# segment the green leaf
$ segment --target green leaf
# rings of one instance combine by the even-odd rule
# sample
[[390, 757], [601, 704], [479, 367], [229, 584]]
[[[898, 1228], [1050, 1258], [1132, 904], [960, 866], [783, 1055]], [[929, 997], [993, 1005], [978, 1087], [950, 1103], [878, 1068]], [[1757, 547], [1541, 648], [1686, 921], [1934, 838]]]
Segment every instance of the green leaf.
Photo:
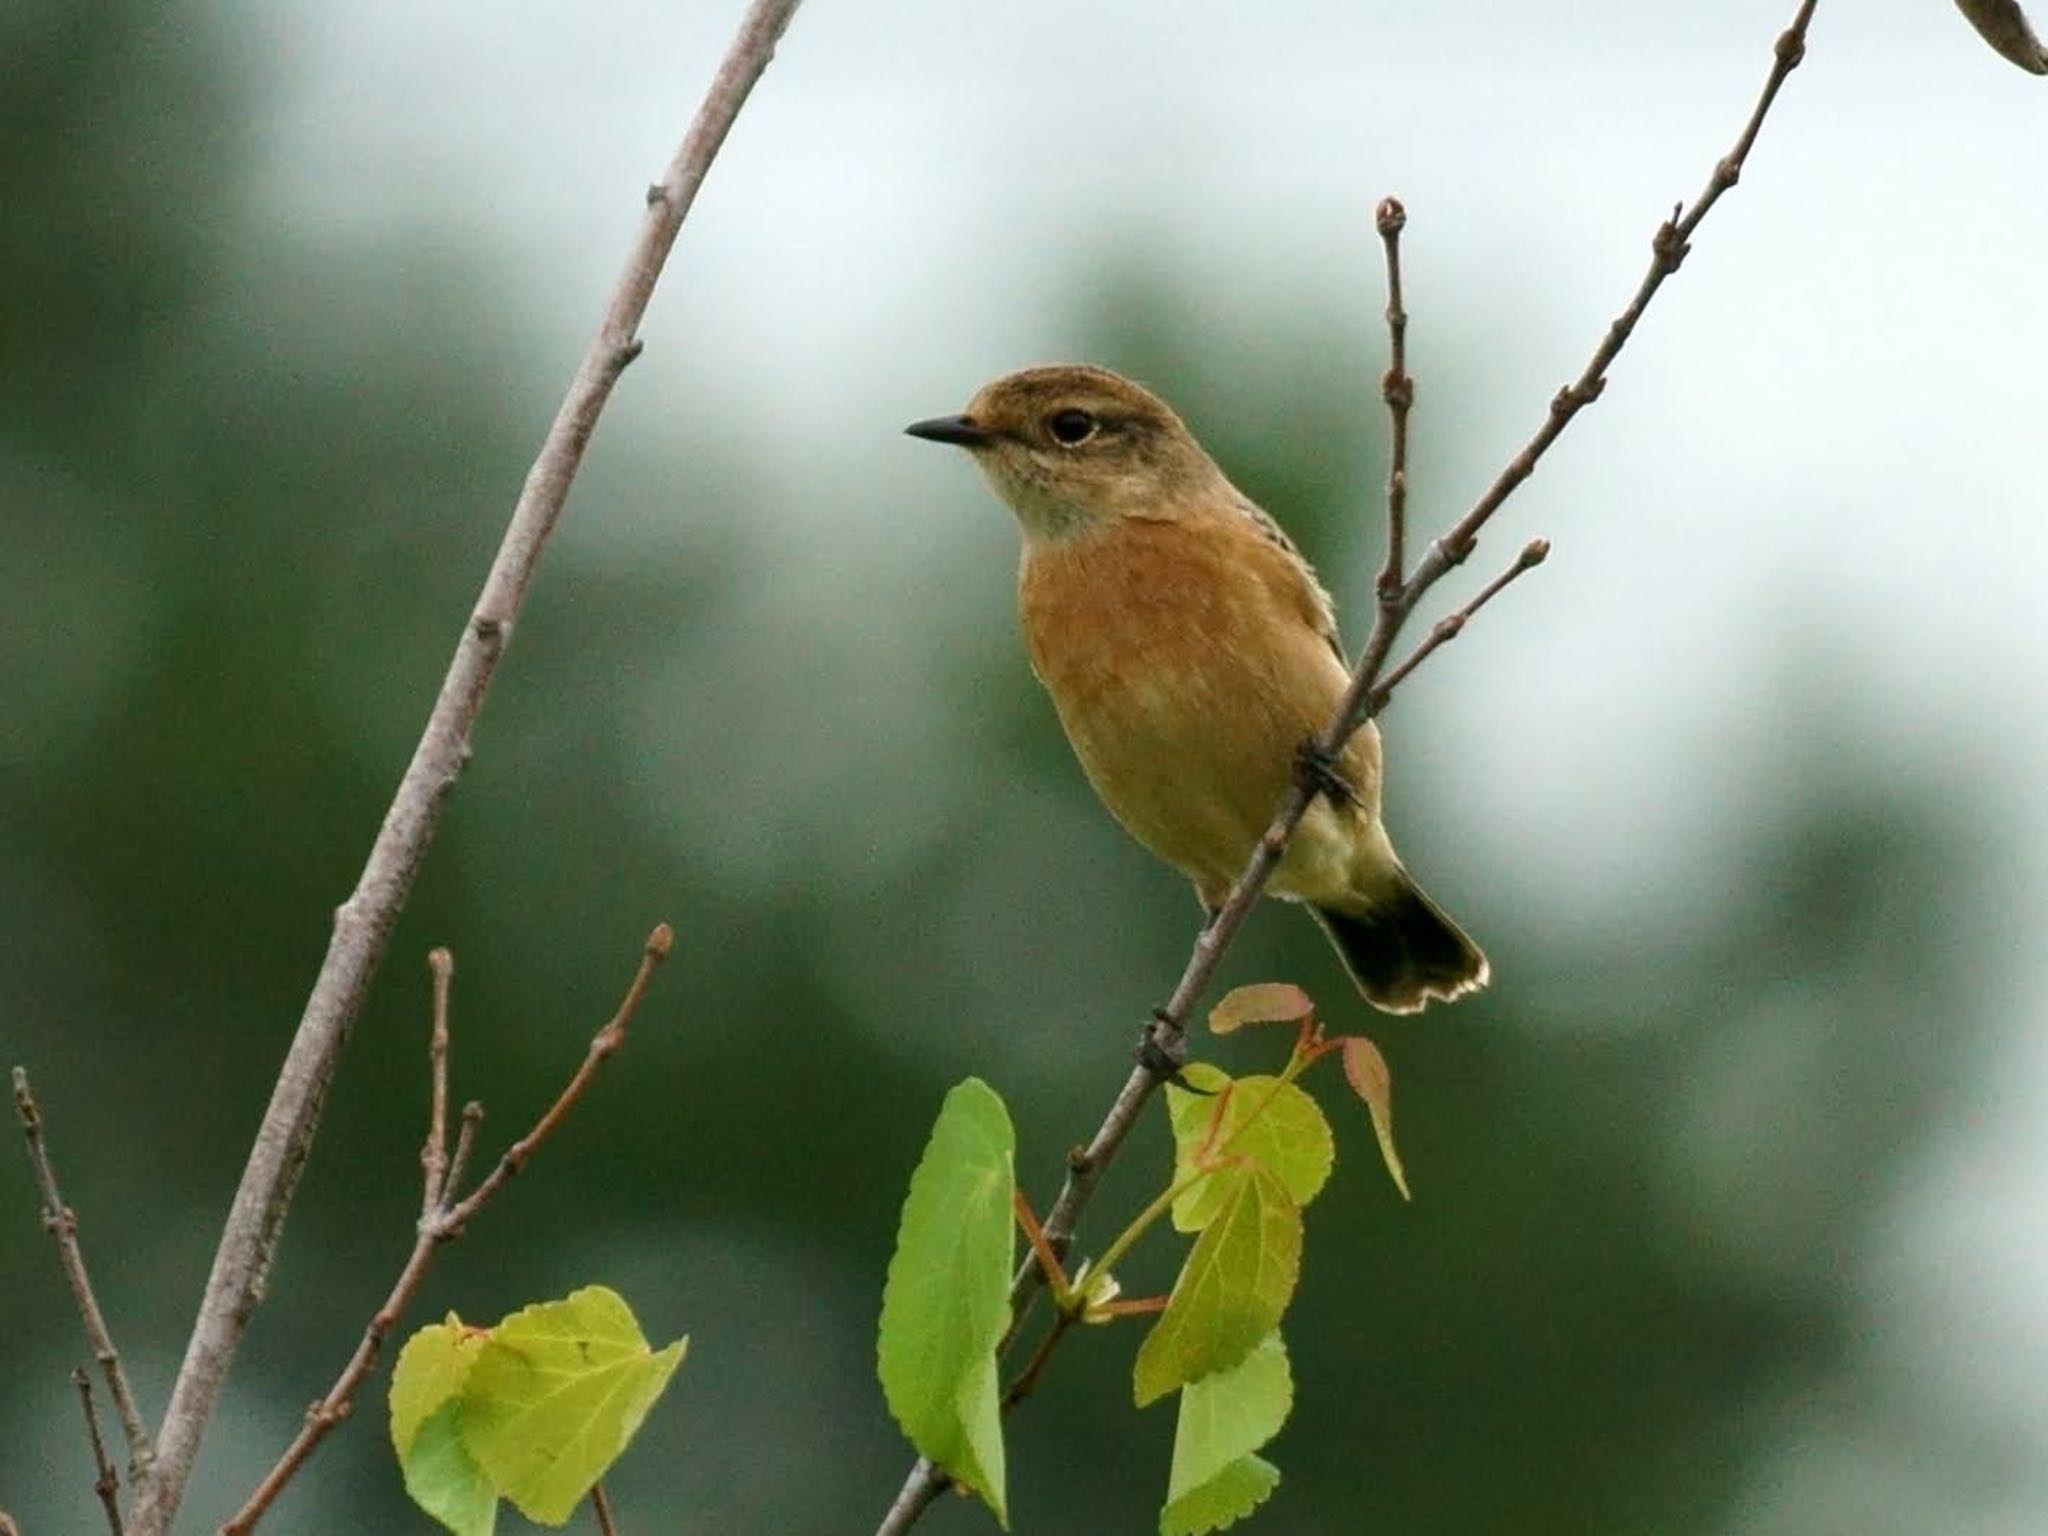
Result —
[[1194, 1245], [1161, 1316], [1139, 1350], [1134, 1373], [1134, 1396], [1140, 1408], [1177, 1388], [1239, 1365], [1278, 1324], [1298, 1280], [1302, 1240], [1301, 1210], [1279, 1178], [1259, 1163], [1246, 1163], [1213, 1176], [1225, 1185], [1224, 1199]]
[[492, 1536], [499, 1492], [460, 1440], [461, 1393], [486, 1336], [482, 1330], [466, 1328], [452, 1311], [445, 1323], [423, 1327], [407, 1341], [394, 1367], [389, 1394], [391, 1434], [408, 1494], [420, 1508], [459, 1536]]
[[406, 1492], [421, 1509], [459, 1536], [493, 1536], [499, 1497], [498, 1488], [473, 1458], [462, 1438], [462, 1402], [450, 1399], [421, 1422], [400, 1456]]
[[1222, 1470], [1210, 1484], [1162, 1510], [1160, 1528], [1162, 1536], [1196, 1536], [1220, 1530], [1245, 1517], [1268, 1498], [1280, 1481], [1279, 1469], [1255, 1454], [1243, 1457]]
[[998, 1403], [996, 1345], [1010, 1323], [1009, 1291], [1013, 1264], [1014, 1132], [1001, 1098], [982, 1081], [970, 1077], [948, 1093], [909, 1188], [887, 1277], [878, 1340], [879, 1375], [891, 1413], [917, 1451], [981, 1497], [1006, 1527], [1005, 1462]]
[[608, 1288], [592, 1285], [562, 1300], [537, 1304], [510, 1315], [492, 1331], [478, 1353], [463, 1391], [462, 1441], [505, 1496], [536, 1524], [563, 1525], [624, 1449], [683, 1358], [686, 1339], [654, 1353], [625, 1301]]
[[[1209, 1097], [1168, 1086], [1168, 1111], [1175, 1142], [1175, 1183], [1191, 1175], [1205, 1149], [1210, 1156], [1243, 1157], [1258, 1162], [1278, 1177], [1298, 1206], [1309, 1204], [1326, 1183], [1334, 1161], [1334, 1139], [1327, 1119], [1311, 1094], [1275, 1076], [1257, 1075], [1235, 1080], [1208, 1064], [1190, 1064], [1182, 1074], [1198, 1088], [1214, 1091]], [[1177, 1230], [1191, 1233], [1205, 1228], [1228, 1193], [1228, 1181], [1220, 1172], [1186, 1190], [1174, 1200], [1171, 1217]]]
[[1221, 1036], [1248, 1025], [1280, 1023], [1297, 1025], [1314, 1015], [1315, 1005], [1306, 992], [1294, 985], [1283, 983], [1262, 983], [1239, 987], [1225, 996], [1210, 1013], [1210, 1031]]
[[1404, 1200], [1412, 1199], [1393, 1135], [1390, 1071], [1382, 1054], [1371, 1040], [1361, 1036], [1349, 1036], [1342, 1039], [1342, 1061], [1345, 1075], [1355, 1093], [1367, 1104], [1385, 1166]]
[[393, 1444], [403, 1460], [422, 1422], [462, 1390], [487, 1331], [467, 1328], [452, 1311], [444, 1323], [420, 1327], [405, 1344], [394, 1367], [389, 1391], [390, 1425]]
[[1271, 1440], [1285, 1422], [1292, 1404], [1291, 1374], [1284, 1346], [1277, 1332], [1268, 1335], [1239, 1366], [1188, 1385], [1182, 1393], [1167, 1500], [1160, 1519], [1160, 1536], [1198, 1536], [1220, 1530], [1248, 1514], [1271, 1493], [1279, 1480], [1279, 1471], [1254, 1453]]

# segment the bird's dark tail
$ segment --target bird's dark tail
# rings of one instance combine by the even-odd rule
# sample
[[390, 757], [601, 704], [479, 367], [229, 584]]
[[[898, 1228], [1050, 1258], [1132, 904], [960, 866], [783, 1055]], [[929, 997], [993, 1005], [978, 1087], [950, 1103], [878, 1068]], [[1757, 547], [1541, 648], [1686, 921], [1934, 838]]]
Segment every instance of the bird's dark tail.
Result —
[[1313, 906], [1312, 912], [1328, 934], [1363, 996], [1373, 1005], [1388, 1012], [1409, 1013], [1421, 1010], [1430, 1000], [1451, 1001], [1485, 986], [1489, 978], [1488, 961], [1477, 945], [1424, 894], [1398, 865], [1396, 883], [1382, 894], [1337, 906]]

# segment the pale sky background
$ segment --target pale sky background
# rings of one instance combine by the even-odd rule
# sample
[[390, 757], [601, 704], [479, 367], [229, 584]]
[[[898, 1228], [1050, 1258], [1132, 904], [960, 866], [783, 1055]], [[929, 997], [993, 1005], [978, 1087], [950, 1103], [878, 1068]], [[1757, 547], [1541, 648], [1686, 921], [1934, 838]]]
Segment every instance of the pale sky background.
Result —
[[[1738, 188], [1718, 208], [1593, 407], [1497, 524], [1478, 565], [1490, 568], [1533, 532], [1554, 539], [1554, 557], [1434, 666], [1427, 775], [1464, 813], [1501, 879], [1665, 927], [1704, 900], [1686, 868], [1742, 818], [1746, 773], [1780, 735], [1825, 739], [1842, 675], [1893, 732], [1886, 758], [1972, 777], [2007, 819], [2006, 1045], [1967, 1122], [1950, 1127], [1863, 1267], [1867, 1368], [1953, 1406], [1958, 1435], [2024, 1445], [2048, 1435], [2048, 965], [2048, 660], [2038, 596], [2048, 564], [2042, 450], [2048, 350], [2048, 85], [1995, 58], [1944, 0], [1824, 0], [1810, 46]], [[599, 436], [674, 455], [678, 503], [566, 532], [589, 555], [626, 562], [688, 514], [690, 476], [732, 432], [779, 423], [790, 451], [771, 467], [790, 560], [772, 580], [831, 611], [914, 598], [924, 553], [970, 544], [1001, 574], [1012, 535], [964, 471], [894, 434], [905, 420], [957, 408], [986, 376], [1069, 354], [1089, 258], [1140, 228], [1178, 264], [1178, 324], [1223, 333], [1356, 314], [1329, 338], [1332, 366], [1372, 381], [1382, 363], [1376, 199], [1406, 200], [1411, 366], [1420, 379], [1415, 515], [1440, 527], [1522, 441], [1635, 285], [1658, 219], [1695, 194], [1751, 104], [1792, 0], [1547, 4], [1243, 4], [811, 0], [712, 175], [647, 321], [647, 345]], [[518, 5], [360, 0], [243, 17], [274, 83], [263, 205], [307, 238], [342, 246], [415, 224], [502, 252], [506, 306], [537, 317], [535, 436], [615, 277], [646, 183], [664, 165], [735, 21], [735, 4]], [[1825, 1408], [1786, 1404], [1802, 1450], [1759, 1478], [1734, 1529], [1768, 1533], [1819, 1477], [1881, 1502], [1892, 1479], [1881, 1434], [1846, 1426], [1829, 1453]], [[2046, 1483], [1971, 1531], [2037, 1532]], [[830, 674], [829, 617], [798, 651]], [[1804, 685], [1787, 640], [1835, 667]], [[916, 689], [921, 659], [906, 654], [898, 687]], [[1355, 597], [1362, 573], [1326, 572]]]

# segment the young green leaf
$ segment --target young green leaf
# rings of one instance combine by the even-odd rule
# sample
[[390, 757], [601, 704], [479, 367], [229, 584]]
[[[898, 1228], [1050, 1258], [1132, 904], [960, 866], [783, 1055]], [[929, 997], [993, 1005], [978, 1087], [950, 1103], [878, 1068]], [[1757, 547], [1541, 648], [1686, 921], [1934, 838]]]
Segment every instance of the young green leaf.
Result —
[[[1197, 1062], [1184, 1069], [1185, 1078], [1209, 1096], [1168, 1086], [1168, 1111], [1175, 1144], [1175, 1183], [1191, 1175], [1201, 1155], [1248, 1158], [1266, 1167], [1278, 1177], [1297, 1205], [1306, 1206], [1325, 1185], [1334, 1161], [1334, 1139], [1327, 1119], [1311, 1094], [1275, 1076], [1255, 1075], [1233, 1081], [1217, 1068]], [[1171, 1220], [1178, 1231], [1197, 1232], [1206, 1226], [1226, 1196], [1228, 1181], [1215, 1174], [1183, 1191], [1174, 1201]]]
[[408, 1494], [420, 1508], [459, 1536], [492, 1536], [499, 1492], [460, 1440], [460, 1396], [485, 1337], [483, 1331], [467, 1329], [451, 1311], [445, 1323], [423, 1327], [407, 1341], [394, 1368], [389, 1395], [391, 1434]]
[[1393, 1135], [1390, 1071], [1382, 1054], [1371, 1040], [1361, 1036], [1349, 1036], [1342, 1039], [1342, 1059], [1345, 1077], [1368, 1108], [1385, 1165], [1403, 1199], [1412, 1199]]
[[1134, 1372], [1134, 1396], [1140, 1408], [1186, 1384], [1239, 1365], [1277, 1325], [1293, 1293], [1300, 1269], [1302, 1212], [1280, 1179], [1263, 1165], [1247, 1162], [1213, 1176], [1225, 1184], [1224, 1199], [1193, 1247], [1160, 1318], [1139, 1349]]
[[562, 1525], [625, 1448], [682, 1359], [687, 1340], [653, 1352], [625, 1300], [607, 1288], [592, 1285], [560, 1301], [535, 1304], [509, 1316], [492, 1331], [479, 1350], [462, 1393], [461, 1440], [502, 1493], [533, 1522]]
[[963, 1486], [979, 1494], [1006, 1527], [1005, 1464], [998, 1401], [996, 1345], [1009, 1324], [1009, 1290], [1013, 1260], [1014, 1134], [1006, 1108], [992, 1088], [971, 1077], [949, 1091], [911, 1182], [885, 1287], [878, 1343], [879, 1374], [890, 1411], [914, 1447]]
[[394, 1446], [403, 1459], [423, 1421], [460, 1393], [488, 1332], [467, 1328], [452, 1311], [444, 1323], [424, 1326], [415, 1332], [402, 1348], [393, 1371], [389, 1393], [390, 1427]]
[[1225, 996], [1211, 1012], [1209, 1022], [1212, 1032], [1221, 1036], [1248, 1025], [1275, 1023], [1295, 1025], [1314, 1014], [1315, 1006], [1311, 998], [1300, 987], [1284, 983], [1262, 983], [1239, 987]]
[[1280, 1480], [1278, 1470], [1254, 1454], [1278, 1433], [1291, 1410], [1292, 1376], [1279, 1333], [1269, 1334], [1239, 1366], [1190, 1384], [1182, 1392], [1167, 1499], [1159, 1520], [1161, 1536], [1203, 1536], [1240, 1520], [1267, 1497]]
[[498, 1488], [471, 1455], [461, 1436], [462, 1402], [450, 1399], [422, 1421], [400, 1456], [406, 1494], [425, 1512], [458, 1536], [493, 1536], [499, 1496]]

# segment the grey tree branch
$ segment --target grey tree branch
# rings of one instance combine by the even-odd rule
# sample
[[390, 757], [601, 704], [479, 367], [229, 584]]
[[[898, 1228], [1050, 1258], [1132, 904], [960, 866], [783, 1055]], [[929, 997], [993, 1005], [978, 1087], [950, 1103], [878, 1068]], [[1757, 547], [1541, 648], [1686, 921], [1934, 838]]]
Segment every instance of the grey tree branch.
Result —
[[108, 1384], [129, 1450], [131, 1480], [147, 1467], [151, 1454], [150, 1438], [91, 1283], [79, 1238], [76, 1214], [63, 1202], [46, 1142], [43, 1119], [25, 1069], [16, 1066], [12, 1073], [13, 1096], [43, 1207], [42, 1221], [56, 1244], [61, 1267], [74, 1298], [90, 1348]]
[[73, 1383], [79, 1394], [96, 1475], [93, 1489], [102, 1506], [112, 1536], [125, 1536], [119, 1499], [119, 1479], [107, 1453], [100, 1429], [90, 1376], [82, 1367], [72, 1372]]
[[[510, 1148], [493, 1171], [468, 1197], [457, 1200], [465, 1154], [451, 1162], [447, 1148], [448, 995], [453, 959], [445, 948], [431, 952], [434, 996], [430, 1050], [430, 1123], [422, 1154], [424, 1202], [413, 1247], [387, 1299], [370, 1320], [358, 1345], [327, 1394], [310, 1408], [299, 1432], [239, 1511], [220, 1527], [220, 1536], [247, 1536], [327, 1435], [351, 1414], [357, 1392], [375, 1367], [383, 1344], [412, 1303], [439, 1248], [456, 1238], [580, 1101], [601, 1064], [619, 1049], [659, 966], [673, 947], [673, 930], [664, 922], [648, 936], [637, 971], [613, 1017], [596, 1032], [577, 1071], [533, 1129]], [[471, 1136], [481, 1112], [464, 1114], [462, 1135]]]
[[2048, 52], [2035, 33], [2017, 0], [1956, 0], [1958, 8], [1996, 52], [2024, 70], [2037, 75], [2048, 74]]
[[[1424, 595], [1476, 548], [1478, 532], [1522, 482], [1580, 409], [1599, 396], [1607, 373], [1655, 294], [1684, 258], [1689, 237], [1722, 194], [1735, 185], [1760, 128], [1787, 77], [1802, 59], [1817, 0], [1802, 0], [1791, 24], [1775, 41], [1773, 67], [1732, 151], [1718, 161], [1702, 195], [1656, 232], [1651, 267], [1622, 315], [1613, 322], [1582, 375], [1553, 400], [1545, 424], [1449, 533], [1432, 544], [1403, 585], [1393, 587], [1384, 568], [1376, 622], [1360, 654], [1344, 699], [1316, 745], [1333, 758], [1357, 729], [1384, 709], [1394, 686], [1458, 631], [1477, 609], [1549, 553], [1546, 541], [1533, 541], [1506, 571], [1434, 632], [1396, 672], [1381, 679], [1396, 638]], [[1163, 1061], [1184, 1058], [1187, 1020], [1284, 853], [1287, 843], [1319, 790], [1307, 773], [1298, 776], [1220, 910], [1199, 934], [1177, 985], [1148, 1028], [1148, 1039]], [[1042, 1226], [1054, 1255], [1065, 1258], [1082, 1210], [1163, 1077], [1141, 1062], [1130, 1075], [1087, 1147], [1070, 1155], [1068, 1175]], [[875, 1536], [902, 1536], [949, 1484], [949, 1478], [927, 1459], [917, 1460]], [[1034, 1250], [1027, 1254], [1013, 1282], [1010, 1303], [1017, 1319], [1046, 1282]], [[1406, 218], [1383, 203], [1379, 224], [1388, 254], [1390, 281], [1398, 272], [1397, 235]], [[1406, 389], [1387, 391], [1397, 433], [1404, 436], [1411, 390], [1402, 354], [1398, 363]], [[1405, 463], [1398, 496], [1389, 486], [1389, 544], [1402, 537], [1406, 490]], [[1404, 341], [1406, 315], [1390, 297], [1389, 326]]]
[[454, 785], [471, 753], [471, 732], [594, 429], [619, 376], [640, 350], [637, 329], [682, 222], [749, 93], [767, 66], [801, 0], [753, 0], [696, 115], [661, 180], [650, 188], [640, 230], [596, 336], [584, 355], [527, 478], [415, 752], [390, 805], [356, 888], [336, 913], [332, 938], [276, 1084], [222, 1234], [185, 1356], [159, 1432], [155, 1461], [140, 1477], [129, 1523], [131, 1536], [164, 1536], [182, 1500], [202, 1437], [220, 1397], [236, 1348], [261, 1297], [275, 1245], [310, 1147], [339, 1052], [362, 1007], [394, 926]]
[[1386, 554], [1384, 564], [1376, 582], [1376, 593], [1383, 608], [1402, 599], [1406, 576], [1406, 509], [1409, 418], [1414, 398], [1414, 379], [1407, 373], [1405, 339], [1408, 318], [1403, 297], [1399, 239], [1406, 223], [1406, 210], [1396, 198], [1384, 198], [1376, 210], [1376, 226], [1384, 247], [1387, 293], [1385, 316], [1389, 334], [1389, 364], [1382, 378], [1382, 398], [1388, 408], [1390, 424]]

